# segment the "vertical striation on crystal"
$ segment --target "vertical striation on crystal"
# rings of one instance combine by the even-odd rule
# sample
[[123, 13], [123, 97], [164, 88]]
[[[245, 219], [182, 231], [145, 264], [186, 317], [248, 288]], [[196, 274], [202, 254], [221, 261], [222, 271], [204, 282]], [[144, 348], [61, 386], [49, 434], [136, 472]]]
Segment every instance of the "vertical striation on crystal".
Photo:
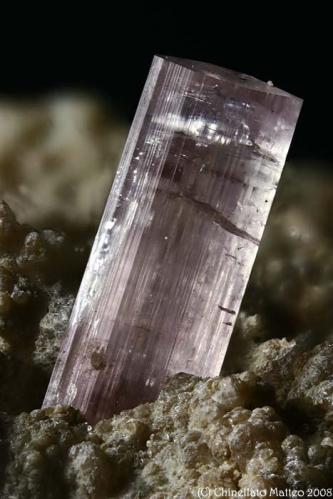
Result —
[[285, 160], [302, 103], [300, 99], [252, 77], [200, 62], [155, 56], [125, 147], [72, 314], [68, 331], [59, 354], [43, 405], [69, 404], [79, 409], [93, 422], [156, 397], [166, 377], [180, 371], [203, 376], [215, 376], [219, 373]]

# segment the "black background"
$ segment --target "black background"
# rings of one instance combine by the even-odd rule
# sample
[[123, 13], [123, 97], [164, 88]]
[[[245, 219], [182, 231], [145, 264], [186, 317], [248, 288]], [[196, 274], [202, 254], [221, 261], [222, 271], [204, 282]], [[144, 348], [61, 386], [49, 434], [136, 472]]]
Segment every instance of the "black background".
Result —
[[331, 142], [333, 105], [331, 67], [332, 53], [330, 13], [323, 10], [319, 4], [309, 6], [307, 13], [305, 5], [294, 6], [294, 14], [291, 4], [269, 3], [245, 8], [240, 3], [228, 9], [227, 4], [207, 2], [152, 5], [147, 4], [108, 4], [104, 10], [80, 4], [72, 11], [47, 3], [44, 13], [41, 6], [31, 17], [30, 7], [25, 13], [19, 5], [16, 14], [8, 20], [2, 18], [0, 62], [1, 67], [0, 90], [2, 97], [39, 95], [64, 89], [83, 89], [101, 94], [110, 100], [128, 119], [132, 118], [154, 53], [163, 54], [202, 60], [245, 72], [264, 80], [272, 80], [275, 85], [304, 99], [304, 105], [290, 154], [292, 158], [321, 159], [331, 163], [333, 159]]

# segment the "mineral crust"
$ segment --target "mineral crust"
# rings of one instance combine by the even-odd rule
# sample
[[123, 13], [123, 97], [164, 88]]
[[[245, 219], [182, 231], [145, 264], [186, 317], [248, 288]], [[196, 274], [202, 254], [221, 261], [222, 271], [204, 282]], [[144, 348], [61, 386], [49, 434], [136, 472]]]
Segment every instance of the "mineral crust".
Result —
[[[332, 344], [323, 345], [304, 355], [293, 352], [295, 345], [282, 340], [275, 340], [269, 361], [264, 360], [264, 347], [259, 354], [253, 370], [230, 376], [203, 380], [184, 374], [172, 378], [155, 403], [147, 404], [100, 422], [93, 428], [83, 423], [77, 411], [67, 408], [37, 410], [17, 417], [11, 429], [10, 458], [6, 474], [5, 498], [35, 498], [106, 499], [112, 497], [138, 498], [155, 497], [196, 497], [200, 487], [223, 488], [236, 491], [240, 488], [256, 490], [275, 488], [301, 489], [332, 486], [333, 458], [333, 434], [332, 421], [324, 418], [333, 410], [332, 400], [326, 397], [322, 405], [311, 397], [305, 387], [310, 385], [313, 392], [320, 392], [322, 383], [332, 390], [331, 369], [325, 368], [315, 375], [314, 368], [320, 362], [327, 366], [332, 359]], [[307, 404], [299, 409], [298, 420], [288, 417], [287, 409], [294, 410], [295, 387], [304, 386], [297, 396]], [[282, 364], [286, 364], [286, 378], [277, 384], [274, 375]], [[323, 416], [321, 424], [309, 430], [309, 422], [315, 408], [318, 417]], [[286, 401], [279, 402], [278, 392], [283, 387], [286, 393]]]
[[38, 407], [41, 403], [67, 321], [73, 304], [76, 291], [87, 256], [88, 243], [76, 243], [62, 233], [51, 230], [36, 230], [26, 225], [18, 223], [13, 213], [3, 201], [0, 205], [0, 378], [0, 410], [12, 414]]

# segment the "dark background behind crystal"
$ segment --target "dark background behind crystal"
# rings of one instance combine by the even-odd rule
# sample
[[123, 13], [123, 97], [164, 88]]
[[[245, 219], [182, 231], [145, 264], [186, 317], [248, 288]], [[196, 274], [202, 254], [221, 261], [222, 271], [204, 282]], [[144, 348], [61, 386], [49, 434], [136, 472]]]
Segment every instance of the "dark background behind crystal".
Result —
[[31, 25], [22, 12], [14, 24], [8, 24], [2, 18], [0, 92], [4, 97], [37, 95], [67, 89], [81, 89], [103, 95], [130, 120], [134, 112], [154, 53], [159, 53], [202, 60], [245, 72], [264, 80], [272, 80], [274, 84], [303, 98], [305, 102], [291, 152], [293, 158], [333, 160], [331, 143], [332, 89], [330, 70], [331, 52], [330, 29], [328, 25], [332, 16], [312, 4], [306, 13], [306, 6], [302, 5], [302, 10], [292, 17], [290, 5], [286, 7], [279, 3], [267, 4], [261, 11], [255, 12], [251, 4], [246, 11], [240, 4], [230, 11], [223, 3], [206, 2], [200, 4], [190, 3], [152, 7], [147, 4], [140, 4], [135, 8], [126, 2], [123, 7], [97, 12], [88, 8], [83, 19], [75, 14], [50, 7], [45, 19]]

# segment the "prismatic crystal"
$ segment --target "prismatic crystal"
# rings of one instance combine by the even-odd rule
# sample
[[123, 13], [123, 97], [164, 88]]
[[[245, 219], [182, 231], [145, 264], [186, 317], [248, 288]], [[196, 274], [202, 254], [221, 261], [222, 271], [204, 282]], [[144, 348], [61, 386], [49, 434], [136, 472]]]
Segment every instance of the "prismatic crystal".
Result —
[[219, 374], [231, 334], [290, 144], [301, 106], [301, 100], [266, 83], [245, 75], [204, 63], [167, 57], [154, 57], [152, 65], [125, 147], [72, 314], [67, 334], [63, 342], [43, 406], [62, 404], [75, 406], [92, 422], [156, 397], [166, 377], [181, 371], [205, 377]]

